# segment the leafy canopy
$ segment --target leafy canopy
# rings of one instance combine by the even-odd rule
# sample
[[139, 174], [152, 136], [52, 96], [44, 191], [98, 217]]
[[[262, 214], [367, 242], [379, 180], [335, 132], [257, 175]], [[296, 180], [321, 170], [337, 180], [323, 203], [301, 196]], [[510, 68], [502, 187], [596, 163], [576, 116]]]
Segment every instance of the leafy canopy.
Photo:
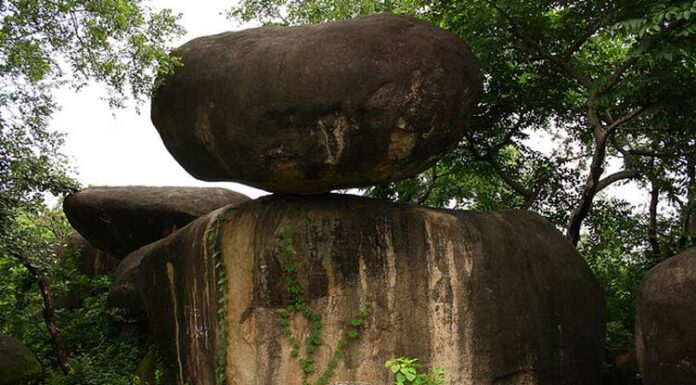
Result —
[[[108, 89], [105, 98], [112, 107], [123, 107], [130, 97], [139, 103], [149, 94], [158, 72], [171, 72], [178, 62], [168, 55], [168, 43], [184, 31], [178, 24], [179, 17], [168, 10], [154, 11], [142, 0], [1, 0], [0, 5], [0, 238], [5, 234], [19, 208], [28, 209], [40, 205], [46, 192], [60, 196], [74, 189], [77, 185], [70, 177], [68, 162], [61, 152], [62, 135], [47, 128], [51, 117], [59, 106], [53, 92], [59, 87], [71, 87], [77, 90], [92, 82], [102, 83]], [[6, 247], [9, 242], [0, 239], [0, 247]]]
[[[63, 136], [48, 127], [52, 115], [60, 106], [54, 92], [62, 86], [77, 90], [91, 83], [99, 83], [106, 88], [105, 100], [112, 107], [123, 107], [131, 100], [139, 106], [155, 84], [158, 73], [169, 73], [179, 63], [168, 55], [168, 42], [184, 32], [178, 23], [179, 17], [168, 10], [154, 11], [142, 0], [0, 0], [0, 272], [0, 332], [19, 337], [38, 354], [45, 368], [45, 383], [50, 384], [131, 384], [138, 357], [142, 355], [143, 343], [118, 339], [118, 329], [109, 323], [103, 310], [110, 279], [90, 280], [75, 271], [76, 256], [60, 252], [65, 246], [65, 235], [69, 227], [59, 211], [48, 210], [44, 202], [46, 194], [61, 196], [77, 188], [67, 160], [61, 151]], [[54, 318], [50, 311], [42, 311], [42, 299], [36, 284], [49, 282], [57, 307], [58, 328], [71, 351], [74, 372], [65, 377], [57, 372], [56, 353], [49, 343], [49, 335], [41, 318]], [[76, 298], [85, 299], [80, 305], [69, 306], [63, 302]]]

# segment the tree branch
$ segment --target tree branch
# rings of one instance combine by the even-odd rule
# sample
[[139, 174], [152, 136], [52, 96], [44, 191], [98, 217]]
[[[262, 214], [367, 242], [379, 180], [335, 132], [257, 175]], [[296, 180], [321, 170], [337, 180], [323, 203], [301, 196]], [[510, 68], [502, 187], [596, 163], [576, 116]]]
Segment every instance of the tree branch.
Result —
[[68, 360], [68, 352], [59, 334], [57, 324], [57, 320], [50, 290], [46, 278], [31, 262], [26, 256], [14, 251], [9, 252], [27, 269], [38, 285], [43, 301], [42, 313], [53, 345], [56, 352], [56, 358], [62, 372], [66, 375], [70, 373], [71, 369]]
[[649, 220], [647, 232], [649, 245], [651, 245], [653, 257], [656, 260], [660, 260], [661, 252], [658, 240], [658, 232], [657, 215], [660, 190], [653, 179], [652, 183], [650, 204], [649, 205]]
[[494, 170], [508, 186], [521, 195], [525, 198], [524, 208], [528, 208], [532, 205], [538, 194], [534, 193], [521, 183], [510, 176], [499, 164], [495, 155], [489, 154], [488, 160]]
[[[647, 51], [654, 46], [657, 40], [653, 38], [653, 40], [642, 41], [643, 46], [638, 49], [634, 54], [628, 57], [619, 65], [608, 79], [604, 87], [599, 91], [598, 95], [604, 94], [613, 88], [633, 65], [641, 58], [643, 53]], [[661, 30], [664, 33], [675, 30], [685, 25], [685, 20], [679, 20], [668, 25]]]
[[606, 85], [597, 93], [600, 95], [605, 93], [611, 90], [619, 81], [628, 70], [639, 60], [641, 56], [638, 53], [625, 59], [616, 69], [613, 73], [608, 79]]
[[646, 106], [642, 106], [642, 105], [635, 108], [627, 114], [615, 120], [607, 126], [605, 130], [607, 134], [609, 134], [622, 124], [627, 122], [637, 117], [646, 110]]
[[533, 48], [535, 52], [551, 63], [556, 65], [566, 72], [569, 76], [575, 80], [582, 86], [587, 89], [591, 88], [593, 81], [574, 67], [567, 61], [560, 58], [545, 50], [541, 45], [519, 28], [517, 24], [512, 19], [502, 8], [493, 3], [489, 3], [493, 8], [497, 10], [510, 25], [512, 33]]
[[436, 166], [431, 167], [431, 180], [427, 189], [423, 195], [418, 199], [417, 203], [418, 205], [422, 205], [425, 203], [432, 193], [434, 189], [437, 178], [439, 177], [436, 171]]
[[641, 176], [640, 172], [637, 170], [623, 170], [610, 175], [600, 180], [597, 184], [597, 187], [595, 193], [597, 193], [612, 184], [618, 181], [627, 179], [631, 179]]
[[594, 23], [565, 50], [561, 57], [563, 61], [569, 61], [572, 56], [581, 48], [583, 44], [589, 40], [597, 31], [601, 26], [604, 23], [609, 19], [609, 15], [606, 16], [598, 20]]
[[630, 152], [630, 150], [626, 149], [621, 145], [618, 142], [615, 135], [613, 133], [609, 136], [610, 142], [615, 149], [622, 155], [624, 162], [625, 168], [629, 170], [633, 170], [636, 164], [635, 155]]

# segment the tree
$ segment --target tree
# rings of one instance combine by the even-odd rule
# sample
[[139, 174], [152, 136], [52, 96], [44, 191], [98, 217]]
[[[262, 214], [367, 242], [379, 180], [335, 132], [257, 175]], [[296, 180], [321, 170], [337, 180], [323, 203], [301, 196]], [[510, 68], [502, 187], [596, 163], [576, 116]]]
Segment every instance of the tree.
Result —
[[50, 118], [58, 106], [52, 93], [59, 87], [71, 87], [76, 90], [95, 80], [107, 88], [106, 101], [113, 107], [125, 107], [130, 96], [138, 105], [150, 92], [159, 73], [170, 73], [177, 64], [176, 59], [169, 56], [168, 43], [183, 32], [171, 10], [154, 11], [141, 0], [0, 0], [0, 131], [0, 255], [12, 256], [30, 272], [42, 295], [44, 320], [50, 333], [60, 366], [64, 373], [69, 373], [68, 354], [58, 332], [55, 311], [47, 277], [38, 261], [52, 251], [51, 246], [37, 242], [22, 224], [22, 218], [45, 210], [44, 199], [47, 192], [59, 197], [77, 188], [77, 183], [70, 177], [68, 164], [61, 152], [62, 135], [47, 128]]
[[17, 218], [13, 229], [18, 237], [19, 243], [15, 244], [46, 283], [56, 316], [53, 321], [63, 343], [70, 353], [70, 374], [64, 375], [50, 330], [46, 325], [46, 315], [45, 296], [38, 290], [35, 276], [13, 256], [0, 252], [0, 333], [14, 336], [20, 339], [35, 353], [43, 368], [42, 385], [133, 385], [138, 362], [145, 355], [151, 343], [142, 330], [124, 330], [123, 326], [114, 322], [107, 313], [105, 303], [113, 278], [107, 275], [94, 277], [84, 276], [78, 267], [84, 262], [83, 258], [68, 240], [73, 230], [58, 207], [51, 209], [44, 208], [25, 212]]
[[21, 263], [28, 272], [38, 286], [42, 301], [42, 315], [54, 349], [56, 353], [57, 362], [63, 374], [69, 374], [71, 370], [68, 360], [68, 351], [58, 331], [56, 309], [50, 287], [50, 280], [44, 272], [51, 269], [58, 261], [58, 251], [67, 238], [68, 227], [65, 220], [53, 212], [39, 208], [36, 215], [30, 212], [23, 212], [14, 218], [15, 223], [5, 235], [7, 239], [12, 241], [12, 247], [7, 249], [7, 254]]
[[78, 90], [92, 80], [104, 84], [108, 91], [106, 97], [109, 104], [116, 107], [124, 106], [130, 96], [138, 102], [151, 91], [157, 72], [169, 73], [177, 63], [168, 53], [167, 43], [184, 31], [177, 23], [178, 18], [169, 10], [153, 11], [141, 0], [5, 0], [0, 3], [0, 129], [0, 237], [12, 216], [12, 211], [19, 207], [29, 208], [40, 202], [45, 192], [61, 195], [75, 187], [75, 183], [67, 177], [68, 169], [65, 158], [60, 154], [61, 136], [46, 127], [57, 106], [53, 93], [58, 86], [68, 86]]

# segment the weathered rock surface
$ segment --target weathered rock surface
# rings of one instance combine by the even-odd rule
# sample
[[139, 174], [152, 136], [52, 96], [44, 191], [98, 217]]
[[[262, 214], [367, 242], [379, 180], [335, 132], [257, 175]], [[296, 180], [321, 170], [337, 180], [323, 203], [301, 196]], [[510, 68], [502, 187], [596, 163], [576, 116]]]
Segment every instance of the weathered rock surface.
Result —
[[39, 363], [33, 353], [20, 341], [10, 336], [0, 334], [0, 385], [27, 385], [36, 383], [40, 376], [42, 371]]
[[109, 291], [106, 302], [106, 311], [114, 320], [125, 323], [138, 323], [147, 320], [140, 293], [139, 288], [140, 281], [138, 276], [139, 272], [139, 266], [143, 257], [154, 247], [156, 247], [157, 241], [139, 249], [126, 256], [119, 264], [114, 273], [114, 282]]
[[602, 385], [643, 385], [640, 375], [635, 349], [621, 349], [615, 353], [610, 367], [608, 367]]
[[[179, 383], [215, 384], [216, 369], [224, 372], [229, 385], [275, 385], [297, 383], [302, 374], [282, 335], [281, 314], [291, 300], [279, 258], [284, 243], [279, 234], [290, 228], [296, 255], [295, 268], [309, 306], [322, 316], [323, 344], [317, 349], [315, 369], [325, 369], [332, 350], [361, 306], [370, 310], [359, 338], [349, 345], [330, 382], [385, 384], [394, 382], [383, 362], [394, 356], [416, 357], [425, 365], [436, 365], [447, 369], [452, 384], [502, 385], [559, 384], [600, 384], [603, 349], [603, 298], [598, 284], [580, 255], [549, 222], [530, 212], [512, 210], [486, 213], [425, 209], [351, 196], [321, 195], [312, 197], [268, 197], [211, 213], [157, 243], [141, 261], [141, 293], [155, 336]], [[301, 342], [308, 329], [299, 317], [290, 323]]]
[[196, 218], [226, 205], [239, 203], [248, 200], [247, 196], [236, 192], [220, 188], [126, 186], [121, 187], [93, 187], [66, 197], [63, 206], [64, 211], [71, 225], [94, 246], [115, 256], [123, 257], [143, 246], [162, 238]]
[[120, 261], [120, 259], [94, 247], [82, 236], [77, 232], [73, 232], [70, 237], [70, 244], [74, 252], [78, 253], [78, 269], [81, 273], [91, 277], [108, 274], [112, 273]]
[[232, 180], [275, 192], [296, 193], [316, 193], [338, 188], [383, 183], [414, 176], [429, 167], [445, 152], [454, 146], [469, 128], [470, 119], [482, 88], [479, 66], [468, 45], [453, 34], [411, 17], [390, 15], [378, 15], [341, 22], [287, 28], [266, 27], [197, 38], [173, 52], [184, 64], [154, 94], [151, 117], [167, 148], [181, 165], [195, 177], [206, 180]]
[[646, 385], [679, 385], [696, 384], [696, 246], [662, 262], [649, 271], [642, 282], [636, 310], [636, 351], [643, 380]]
[[150, 349], [143, 358], [140, 363], [136, 371], [136, 375], [138, 379], [137, 385], [157, 385], [157, 357], [156, 353], [154, 349]]

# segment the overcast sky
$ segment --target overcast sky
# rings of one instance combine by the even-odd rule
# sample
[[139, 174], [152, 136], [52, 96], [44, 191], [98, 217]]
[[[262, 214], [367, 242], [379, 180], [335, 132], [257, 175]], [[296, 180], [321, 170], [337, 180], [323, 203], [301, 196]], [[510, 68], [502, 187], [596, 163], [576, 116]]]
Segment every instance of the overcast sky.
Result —
[[[244, 193], [254, 198], [263, 195], [264, 191], [234, 183], [211, 183], [198, 180], [189, 175], [173, 158], [167, 151], [149, 117], [149, 102], [142, 106], [141, 114], [137, 114], [134, 107], [116, 111], [110, 110], [106, 102], [98, 100], [105, 92], [98, 86], [91, 86], [80, 91], [66, 90], [59, 92], [57, 100], [62, 107], [51, 123], [52, 128], [67, 134], [65, 151], [71, 158], [79, 181], [84, 185], [145, 185], [178, 186], [221, 186]], [[180, 0], [153, 0], [151, 4], [156, 8], [168, 7], [183, 15], [181, 21], [187, 32], [174, 46], [178, 46], [198, 36], [252, 27], [255, 25], [241, 25], [235, 21], [226, 19], [223, 12], [233, 5], [233, 0], [208, 0], [202, 1]], [[621, 197], [635, 204], [645, 205], [647, 193], [638, 190], [634, 184], [621, 187], [610, 187], [610, 193]], [[529, 144], [538, 149], [550, 148], [551, 143], [543, 138], [533, 138]], [[608, 172], [621, 166], [618, 164], [610, 164]]]

